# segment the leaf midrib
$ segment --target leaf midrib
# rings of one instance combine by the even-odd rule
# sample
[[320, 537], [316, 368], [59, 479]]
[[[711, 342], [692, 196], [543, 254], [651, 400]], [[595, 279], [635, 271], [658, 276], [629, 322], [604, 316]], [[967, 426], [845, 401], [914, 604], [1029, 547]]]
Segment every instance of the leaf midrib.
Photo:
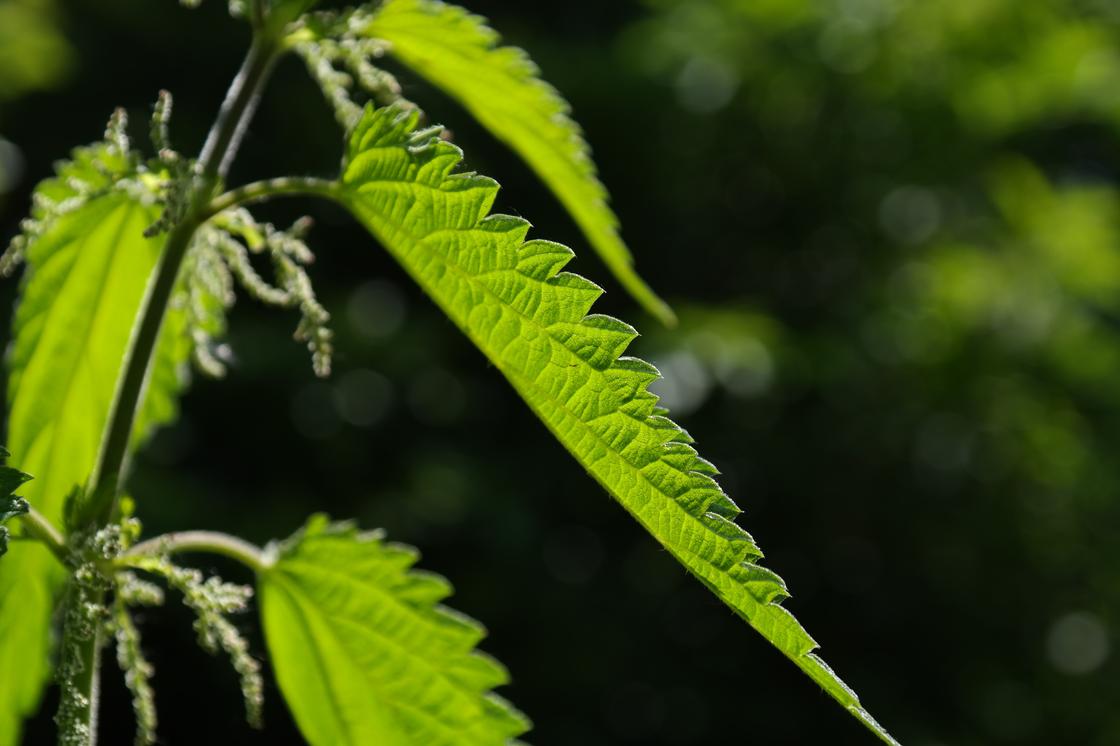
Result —
[[[341, 730], [349, 736], [348, 722], [344, 715], [331, 678], [328, 674], [328, 670], [318, 647], [314, 644], [310, 645], [315, 666], [320, 673], [329, 697], [337, 721], [344, 726]], [[295, 610], [297, 622], [309, 641], [314, 641], [315, 637], [311, 629], [302, 605], [279, 574], [269, 573], [268, 577], [273, 583], [272, 588], [285, 596], [289, 602], [289, 607]]]
[[[423, 619], [423, 610], [411, 605], [397, 597], [389, 590], [379, 585], [372, 583], [363, 583], [344, 571], [328, 565], [288, 557], [282, 560], [277, 571], [283, 573], [287, 567], [311, 574], [316, 573], [329, 576], [349, 586], [367, 590], [372, 590], [384, 599], [389, 601], [397, 608], [413, 617], [418, 617], [418, 621], [426, 628], [432, 630], [432, 634], [437, 634], [446, 628]], [[471, 628], [463, 627], [461, 632], [475, 631]], [[433, 609], [439, 606], [433, 604]]]
[[[703, 531], [714, 536], [716, 540], [728, 544], [732, 543], [715, 533], [699, 519], [652, 483], [642, 469], [634, 464], [624, 455], [620, 453], [590, 427], [564, 403], [519, 372], [511, 372], [502, 360], [490, 359], [511, 381], [521, 381], [515, 387], [531, 388], [540, 393], [540, 398], [551, 402], [605, 449], [607, 453], [613, 454], [646, 484], [652, 493], [661, 497], [696, 524]], [[548, 332], [549, 327], [542, 324], [506, 302], [483, 283], [474, 282], [475, 275], [468, 272], [445, 256], [429, 248], [422, 237], [418, 238], [410, 231], [401, 231], [402, 235], [408, 236], [414, 245], [480, 289], [502, 307], [512, 311], [538, 329], [554, 349], [559, 348], [581, 365], [590, 369], [597, 375], [603, 374], [556, 340]], [[597, 481], [635, 516], [654, 537], [662, 542], [662, 537], [619, 495], [599, 475], [592, 471]], [[538, 417], [579, 462], [583, 463], [584, 459], [567, 444], [566, 440], [538, 410]], [[464, 322], [459, 324], [461, 329], [484, 353], [488, 348], [477, 337], [469, 325]], [[686, 547], [682, 548], [674, 543], [673, 547], [701, 560], [719, 572], [726, 573], [704, 557], [694, 553]], [[364, 205], [347, 205], [354, 211], [366, 210], [378, 214], [383, 223], [388, 222], [380, 211]], [[437, 298], [437, 302], [451, 318], [457, 319], [459, 315]], [[744, 591], [761, 607], [765, 604], [744, 587]], [[635, 415], [616, 410], [617, 414], [637, 420]], [[532, 409], [537, 410], [531, 397], [525, 397]], [[418, 182], [413, 182], [414, 187], [431, 188]], [[680, 470], [659, 458], [669, 468], [679, 472]], [[505, 271], [517, 273], [516, 268]], [[534, 281], [524, 275], [519, 275], [527, 280]], [[640, 424], [649, 425], [643, 420]]]

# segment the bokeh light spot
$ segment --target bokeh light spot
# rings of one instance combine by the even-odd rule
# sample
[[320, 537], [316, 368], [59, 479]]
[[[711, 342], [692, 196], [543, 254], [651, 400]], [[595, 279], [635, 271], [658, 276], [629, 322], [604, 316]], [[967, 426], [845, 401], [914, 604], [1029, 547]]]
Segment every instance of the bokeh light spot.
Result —
[[681, 70], [676, 81], [677, 98], [682, 107], [695, 113], [706, 114], [715, 112], [723, 108], [730, 102], [739, 86], [740, 80], [735, 70], [721, 61], [707, 56], [695, 56], [689, 60]]
[[1089, 612], [1081, 611], [1073, 611], [1059, 618], [1050, 628], [1047, 639], [1047, 653], [1051, 663], [1057, 670], [1070, 675], [1083, 675], [1091, 673], [1097, 669], [1107, 660], [1110, 650], [1108, 631], [1098, 616]]
[[341, 377], [335, 387], [334, 396], [337, 409], [343, 420], [352, 425], [360, 427], [371, 427], [381, 422], [391, 405], [393, 396], [392, 385], [383, 375], [368, 369], [360, 369], [348, 372]]
[[398, 330], [404, 321], [406, 314], [405, 302], [400, 291], [395, 285], [383, 280], [374, 280], [362, 284], [354, 290], [349, 299], [347, 307], [347, 315], [350, 323], [357, 333], [368, 339], [379, 339], [390, 336]]

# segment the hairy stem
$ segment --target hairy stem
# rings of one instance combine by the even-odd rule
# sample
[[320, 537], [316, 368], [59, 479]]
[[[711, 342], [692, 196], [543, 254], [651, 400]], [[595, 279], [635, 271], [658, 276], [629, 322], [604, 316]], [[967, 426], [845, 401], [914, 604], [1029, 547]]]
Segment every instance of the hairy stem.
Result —
[[[82, 632], [82, 614], [76, 611], [86, 601], [72, 575], [65, 602], [66, 616], [61, 643], [60, 665], [67, 667], [70, 671], [64, 671], [60, 681], [62, 685], [61, 700], [55, 722], [59, 729], [59, 746], [72, 746], [81, 735], [76, 728], [82, 728], [86, 734], [86, 746], [97, 746], [100, 689], [101, 625], [96, 624], [86, 637]], [[99, 594], [93, 603], [101, 603], [104, 594]]]
[[[197, 228], [206, 218], [205, 208], [227, 173], [258, 102], [262, 90], [283, 47], [276, 39], [257, 32], [241, 69], [231, 85], [199, 158], [198, 170], [191, 186], [186, 215], [170, 232], [139, 311], [140, 321], [135, 327], [123, 363], [123, 373], [113, 400], [96, 467], [91, 477], [87, 500], [81, 505], [75, 530], [91, 530], [105, 525], [111, 519], [119, 492], [136, 412], [144, 388], [150, 361], [181, 264]], [[75, 639], [82, 668], [74, 682], [81, 704], [80, 718], [89, 725], [88, 746], [95, 746], [102, 633], [99, 626], [89, 638], [79, 639], [70, 629], [64, 630], [64, 639]], [[103, 602], [102, 593], [93, 603]]]
[[264, 551], [255, 545], [237, 537], [218, 532], [200, 530], [168, 533], [140, 543], [129, 549], [122, 558], [126, 564], [129, 557], [200, 552], [215, 554], [230, 558], [243, 564], [256, 572], [261, 572], [269, 566], [270, 562]]

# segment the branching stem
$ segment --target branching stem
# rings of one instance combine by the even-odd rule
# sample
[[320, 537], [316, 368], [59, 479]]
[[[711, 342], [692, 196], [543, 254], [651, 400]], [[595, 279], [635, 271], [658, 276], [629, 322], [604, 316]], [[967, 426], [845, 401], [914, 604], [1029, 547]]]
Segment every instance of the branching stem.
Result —
[[265, 552], [257, 546], [238, 537], [218, 532], [200, 530], [168, 533], [140, 543], [129, 549], [121, 558], [126, 565], [129, 557], [202, 552], [224, 556], [239, 562], [258, 573], [267, 569], [271, 564]]
[[196, 229], [209, 215], [206, 207], [225, 174], [254, 110], [262, 88], [275, 62], [279, 47], [273, 41], [259, 37], [254, 40], [241, 70], [234, 81], [203, 149], [187, 216], [171, 230], [140, 309], [140, 322], [127, 349], [123, 374], [110, 411], [106, 433], [96, 468], [91, 479], [91, 491], [81, 513], [82, 524], [99, 525], [108, 520], [118, 493], [136, 411], [144, 385], [150, 360], [179, 269]]
[[[280, 40], [255, 27], [253, 41], [242, 68], [232, 83], [200, 155], [198, 169], [191, 187], [186, 215], [170, 232], [139, 311], [140, 321], [135, 327], [123, 361], [123, 372], [111, 406], [106, 429], [85, 502], [81, 505], [75, 526], [67, 526], [71, 530], [90, 530], [104, 525], [112, 518], [120, 488], [137, 408], [144, 388], [150, 361], [181, 264], [197, 228], [208, 216], [206, 208], [227, 173], [258, 102], [261, 92], [278, 57], [284, 51]], [[89, 746], [96, 746], [96, 736], [102, 631], [98, 630], [80, 643], [81, 669], [73, 683], [84, 702], [80, 716], [89, 726]], [[101, 593], [94, 603], [102, 603]]]
[[242, 67], [232, 83], [199, 157], [199, 167], [202, 177], [203, 186], [213, 187], [217, 181], [225, 178], [258, 104], [262, 90], [278, 58], [284, 51], [280, 40], [259, 33], [255, 35]]

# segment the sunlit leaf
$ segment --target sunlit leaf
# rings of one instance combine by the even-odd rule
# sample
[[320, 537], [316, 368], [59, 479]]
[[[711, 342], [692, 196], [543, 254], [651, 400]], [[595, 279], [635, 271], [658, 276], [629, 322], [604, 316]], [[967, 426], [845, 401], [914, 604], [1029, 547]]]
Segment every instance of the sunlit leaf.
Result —
[[386, 0], [373, 17], [366, 33], [389, 42], [389, 52], [459, 101], [483, 125], [522, 156], [567, 208], [594, 248], [628, 292], [648, 310], [669, 324], [675, 319], [672, 312], [633, 270], [632, 256], [618, 235], [618, 220], [608, 205], [606, 190], [597, 177], [590, 150], [576, 122], [571, 119], [569, 105], [552, 86], [540, 79], [538, 68], [520, 48], [501, 46], [498, 34], [486, 25], [485, 20], [458, 7], [433, 0]]
[[[24, 249], [28, 266], [15, 316], [9, 364], [9, 447], [19, 455], [21, 467], [37, 478], [24, 489], [24, 496], [51, 522], [62, 526], [64, 501], [76, 486], [83, 485], [93, 469], [134, 321], [163, 240], [145, 238], [143, 232], [159, 216], [159, 207], [125, 184], [134, 176], [135, 161], [113, 144], [101, 144], [76, 151], [73, 160], [59, 165], [59, 176], [38, 186], [34, 225]], [[17, 743], [21, 719], [34, 711], [48, 674], [50, 622], [55, 595], [63, 578], [62, 569], [43, 547], [29, 544], [0, 563], [0, 743]], [[173, 340], [160, 340], [161, 355], [147, 388], [147, 403], [138, 416], [137, 436], [175, 415], [174, 396], [182, 381], [168, 372], [180, 364], [166, 356], [183, 354]]]
[[494, 181], [477, 175], [453, 173], [463, 154], [431, 129], [417, 131], [418, 114], [391, 107], [367, 112], [349, 139], [339, 197], [500, 370], [554, 434], [589, 472], [669, 551], [720, 598], [885, 742], [894, 742], [861, 706], [857, 697], [814, 652], [818, 645], [780, 603], [789, 595], [781, 578], [757, 563], [762, 554], [749, 535], [731, 520], [740, 512], [713, 479], [718, 472], [691, 447], [691, 437], [666, 417], [647, 387], [659, 374], [650, 364], [622, 354], [637, 332], [609, 316], [587, 315], [602, 289], [579, 276], [560, 271], [573, 255], [565, 246], [540, 240], [525, 241], [529, 224], [519, 218], [488, 214], [499, 188]]
[[475, 622], [438, 604], [452, 591], [443, 578], [410, 569], [419, 555], [409, 547], [382, 542], [380, 534], [360, 534], [347, 525], [330, 525], [319, 516], [279, 548], [275, 563], [260, 574], [260, 600], [267, 643], [282, 691], [305, 738], [315, 746], [477, 746], [505, 744], [529, 728], [524, 716], [489, 691], [509, 680], [502, 665], [475, 650], [485, 631]]

